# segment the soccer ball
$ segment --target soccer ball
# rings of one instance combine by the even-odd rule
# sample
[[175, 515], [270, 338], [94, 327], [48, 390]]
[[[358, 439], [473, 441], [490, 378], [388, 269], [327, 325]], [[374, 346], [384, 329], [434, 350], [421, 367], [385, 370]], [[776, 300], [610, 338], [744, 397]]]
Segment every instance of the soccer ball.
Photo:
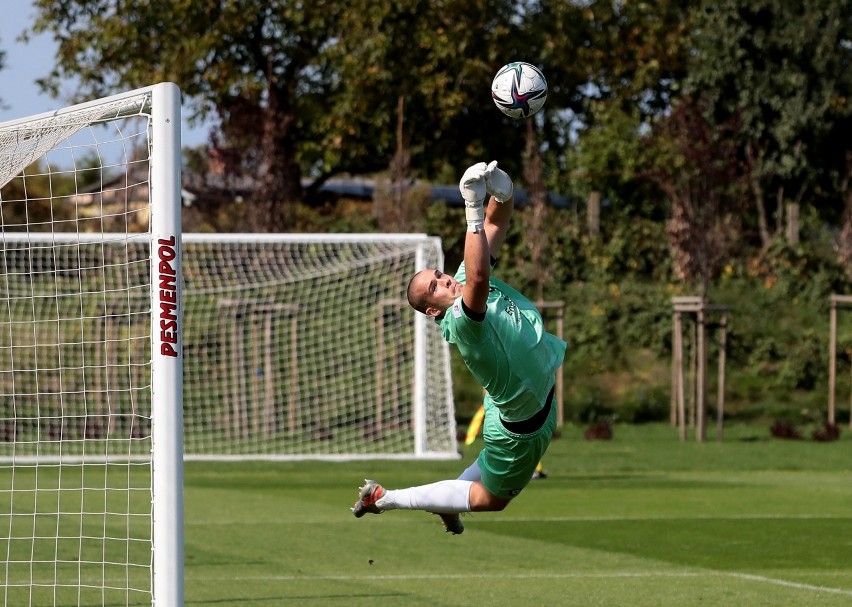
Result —
[[530, 63], [522, 62], [512, 62], [501, 68], [494, 77], [491, 88], [492, 98], [497, 107], [506, 115], [512, 118], [527, 118], [538, 112], [545, 104], [548, 89], [544, 75], [539, 69]]

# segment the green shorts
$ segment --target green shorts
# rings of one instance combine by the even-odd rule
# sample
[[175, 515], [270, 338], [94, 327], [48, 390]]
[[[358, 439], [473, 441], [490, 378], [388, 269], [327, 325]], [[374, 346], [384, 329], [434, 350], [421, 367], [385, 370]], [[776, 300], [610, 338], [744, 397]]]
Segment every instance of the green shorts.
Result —
[[510, 499], [518, 495], [525, 486], [529, 483], [538, 464], [550, 444], [557, 422], [556, 402], [552, 404], [548, 418], [542, 427], [530, 434], [516, 434], [506, 429], [501, 422], [497, 408], [492, 405], [486, 405], [483, 427], [484, 447], [477, 460], [481, 473], [481, 481], [486, 489], [492, 494], [503, 499]]

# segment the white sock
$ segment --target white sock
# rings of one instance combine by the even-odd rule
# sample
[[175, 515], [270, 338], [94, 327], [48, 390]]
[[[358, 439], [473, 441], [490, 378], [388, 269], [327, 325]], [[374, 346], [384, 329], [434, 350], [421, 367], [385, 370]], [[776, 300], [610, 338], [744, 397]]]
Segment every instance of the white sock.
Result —
[[412, 510], [423, 510], [431, 512], [450, 513], [470, 512], [469, 492], [472, 482], [465, 480], [445, 480], [426, 485], [398, 490], [387, 490], [381, 498], [376, 501], [376, 505], [383, 510], [401, 509]]
[[458, 478], [458, 480], [477, 481], [481, 480], [481, 472], [478, 465], [478, 462], [475, 460], [473, 464], [466, 469]]

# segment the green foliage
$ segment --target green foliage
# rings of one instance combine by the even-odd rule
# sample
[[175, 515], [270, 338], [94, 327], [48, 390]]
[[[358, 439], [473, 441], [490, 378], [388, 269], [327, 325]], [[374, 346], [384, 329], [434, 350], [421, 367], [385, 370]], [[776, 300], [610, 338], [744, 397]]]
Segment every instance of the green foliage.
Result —
[[376, 231], [377, 223], [373, 213], [371, 204], [358, 201], [341, 201], [336, 203], [328, 202], [322, 205], [297, 205], [294, 227], [299, 231], [309, 233], [367, 233]]
[[[619, 209], [656, 220], [664, 219], [659, 193], [642, 179], [641, 136], [659, 130], [685, 91], [704, 104], [711, 133], [736, 118], [744, 127], [735, 137], [739, 161], [750, 176], [754, 208], [742, 213], [746, 230], [758, 227], [764, 246], [770, 238], [768, 222], [785, 201], [819, 200], [821, 217], [838, 219], [848, 180], [850, 97], [849, 0], [810, 0], [799, 4], [775, 0], [704, 2], [573, 2], [488, 0], [439, 2], [349, 0], [150, 3], [106, 0], [36, 0], [36, 19], [27, 35], [50, 33], [59, 45], [54, 69], [39, 82], [53, 94], [69, 76], [77, 83], [76, 101], [162, 80], [176, 81], [195, 117], [217, 117], [211, 150], [228, 170], [257, 181], [259, 208], [251, 207], [264, 229], [294, 229], [293, 203], [317, 194], [312, 186], [303, 192], [301, 177], [307, 176], [318, 184], [334, 174], [375, 174], [400, 157], [410, 158], [410, 176], [452, 184], [465, 163], [496, 157], [511, 174], [522, 175], [527, 122], [505, 119], [488, 100], [489, 81], [500, 64], [520, 56], [541, 64], [550, 82], [547, 110], [534, 118], [547, 186], [582, 199], [595, 190]], [[658, 183], [682, 181], [711, 192], [725, 181], [706, 169], [695, 175], [669, 156]], [[681, 124], [678, 141], [698, 142]], [[705, 164], [717, 157], [695, 144]], [[735, 242], [753, 236], [730, 229]], [[534, 283], [549, 283], [538, 268]]]
[[599, 101], [589, 104], [596, 120], [585, 129], [573, 155], [569, 154], [569, 159], [577, 168], [573, 176], [575, 180], [580, 180], [588, 191], [597, 188], [616, 189], [633, 178], [636, 172], [636, 165], [640, 157], [639, 135], [641, 130], [639, 111], [634, 105], [627, 112], [616, 104]]
[[649, 388], [640, 388], [631, 390], [625, 397], [621, 410], [620, 419], [626, 423], [646, 423], [663, 421], [669, 419], [670, 411], [670, 395], [661, 385]]
[[601, 421], [612, 419], [615, 413], [614, 409], [606, 404], [606, 398], [604, 392], [595, 385], [579, 387], [572, 395], [572, 404], [577, 414], [572, 418], [581, 424], [590, 424]]
[[769, 248], [760, 251], [750, 262], [747, 270], [751, 277], [763, 281], [765, 287], [780, 300], [789, 299], [824, 303], [832, 292], [842, 292], [847, 282], [844, 267], [833, 257], [827, 256], [818, 249], [809, 244], [793, 249], [780, 240], [776, 238]]
[[825, 371], [824, 354], [825, 350], [824, 335], [817, 336], [814, 330], [804, 330], [799, 336], [799, 339], [792, 343], [785, 354], [776, 379], [772, 384], [783, 390], [814, 390], [817, 386], [818, 381], [826, 376]]
[[43, 158], [37, 160], [7, 182], [2, 184], [0, 198], [3, 202], [2, 222], [6, 229], [20, 229], [28, 224], [48, 224], [52, 222], [68, 230], [95, 231], [112, 231], [126, 228], [125, 219], [117, 217], [90, 218], [73, 204], [69, 204], [68, 197], [86, 190], [89, 185], [113, 178], [108, 167], [102, 166], [102, 160], [94, 153], [87, 153], [76, 159], [75, 174], [68, 172], [66, 167], [52, 166]]
[[588, 277], [599, 282], [615, 282], [626, 276], [635, 276], [654, 281], [666, 281], [671, 275], [671, 256], [663, 224], [639, 217], [625, 217], [609, 225], [601, 240], [592, 240], [589, 247], [592, 251]]
[[[817, 193], [816, 183], [823, 180], [827, 167], [835, 168], [845, 163], [848, 152], [849, 97], [852, 92], [852, 73], [849, 69], [850, 0], [811, 0], [793, 3], [782, 0], [714, 0], [705, 2], [696, 15], [695, 50], [684, 85], [690, 93], [709, 102], [709, 115], [720, 124], [734, 115], [742, 124], [739, 142], [752, 180], [755, 204], [768, 206], [770, 212], [761, 212], [761, 237], [765, 246], [769, 238], [767, 220], [773, 205], [780, 214], [784, 199], [799, 201], [806, 193]], [[846, 144], [837, 144], [846, 132]]]

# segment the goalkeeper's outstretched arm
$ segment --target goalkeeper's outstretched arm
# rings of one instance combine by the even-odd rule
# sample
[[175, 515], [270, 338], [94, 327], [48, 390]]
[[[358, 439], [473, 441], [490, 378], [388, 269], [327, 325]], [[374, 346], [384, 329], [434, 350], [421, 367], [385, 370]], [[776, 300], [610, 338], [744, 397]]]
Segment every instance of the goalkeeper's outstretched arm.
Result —
[[467, 224], [464, 250], [465, 272], [465, 282], [463, 286], [463, 304], [476, 313], [485, 313], [489, 290], [490, 262], [489, 246], [484, 226], [485, 214], [484, 204], [488, 193], [486, 174], [489, 167], [483, 161], [468, 167], [462, 176], [459, 185], [460, 192], [465, 203], [465, 213]]
[[484, 227], [489, 245], [491, 257], [496, 258], [507, 234], [511, 216], [513, 211], [514, 200], [512, 196], [505, 202], [499, 202], [492, 196], [487, 207], [486, 212]]
[[464, 254], [466, 279], [463, 289], [463, 302], [469, 309], [479, 313], [485, 313], [489, 291], [490, 267], [490, 259], [489, 244], [487, 238], [487, 233], [483, 228], [475, 232], [467, 232], [465, 240]]
[[[460, 182], [460, 191], [465, 202], [468, 230], [466, 235], [464, 255], [466, 278], [463, 294], [463, 302], [469, 309], [479, 313], [485, 313], [489, 289], [491, 260], [505, 239], [513, 209], [513, 184], [511, 178], [493, 161], [489, 164], [477, 163], [466, 170]], [[487, 193], [488, 195], [488, 209], [482, 209]]]
[[506, 237], [514, 205], [514, 191], [512, 179], [502, 170], [497, 167], [497, 161], [493, 161], [486, 167], [486, 180], [487, 190], [490, 196], [485, 215], [484, 226], [490, 250], [490, 256], [496, 258]]

